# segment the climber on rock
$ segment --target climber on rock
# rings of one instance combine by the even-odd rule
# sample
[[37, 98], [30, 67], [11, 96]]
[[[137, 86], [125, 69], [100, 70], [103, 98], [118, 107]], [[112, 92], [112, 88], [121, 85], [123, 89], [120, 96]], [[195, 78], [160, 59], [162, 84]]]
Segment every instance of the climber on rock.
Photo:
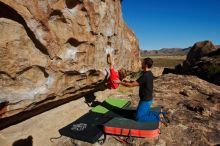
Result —
[[122, 81], [126, 76], [127, 74], [126, 70], [122, 68], [117, 71], [119, 72], [116, 72], [113, 66], [112, 58], [110, 54], [107, 54], [107, 62], [109, 65], [110, 75], [107, 83], [107, 87], [110, 89], [114, 89], [118, 88], [119, 84], [113, 82], [114, 80], [118, 80]]

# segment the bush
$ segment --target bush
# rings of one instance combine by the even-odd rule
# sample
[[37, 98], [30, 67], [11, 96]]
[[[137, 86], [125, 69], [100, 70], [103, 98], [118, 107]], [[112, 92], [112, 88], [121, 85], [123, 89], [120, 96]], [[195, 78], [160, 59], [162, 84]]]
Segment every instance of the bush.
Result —
[[207, 78], [210, 79], [215, 75], [220, 73], [220, 66], [216, 64], [213, 64], [209, 65], [204, 65], [203, 69], [205, 73]]

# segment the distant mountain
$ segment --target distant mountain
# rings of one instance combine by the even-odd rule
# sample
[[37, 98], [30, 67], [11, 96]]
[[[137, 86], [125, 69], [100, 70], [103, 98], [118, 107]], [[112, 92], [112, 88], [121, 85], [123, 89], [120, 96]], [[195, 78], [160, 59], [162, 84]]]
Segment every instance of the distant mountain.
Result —
[[220, 48], [220, 45], [215, 45], [216, 48]]
[[181, 48], [163, 48], [159, 50], [142, 50], [141, 52], [141, 56], [159, 56], [174, 55], [187, 55], [187, 54], [189, 51], [191, 47], [187, 48], [183, 48], [185, 49]]
[[[192, 48], [190, 47], [186, 48], [163, 48], [159, 50], [141, 50], [141, 56], [168, 56], [183, 55], [187, 55], [189, 51]], [[216, 48], [220, 48], [220, 45], [215, 45]]]

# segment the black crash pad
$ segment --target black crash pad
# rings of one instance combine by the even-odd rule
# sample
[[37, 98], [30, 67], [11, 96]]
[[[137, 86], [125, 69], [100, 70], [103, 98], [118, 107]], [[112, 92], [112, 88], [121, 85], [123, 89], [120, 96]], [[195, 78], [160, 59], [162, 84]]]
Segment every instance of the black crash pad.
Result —
[[107, 117], [103, 117], [103, 114], [96, 113], [92, 112], [90, 112], [68, 125], [59, 130], [59, 133], [64, 136], [71, 137], [71, 138], [87, 142], [92, 143], [93, 143], [97, 142], [100, 137], [102, 136], [103, 132], [100, 126], [98, 125], [101, 125], [105, 123], [109, 120], [111, 120]]

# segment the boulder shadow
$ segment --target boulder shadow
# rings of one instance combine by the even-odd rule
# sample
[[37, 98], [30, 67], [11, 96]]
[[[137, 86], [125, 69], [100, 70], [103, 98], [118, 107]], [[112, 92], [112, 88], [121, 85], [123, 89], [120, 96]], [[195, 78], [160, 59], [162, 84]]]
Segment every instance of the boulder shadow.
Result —
[[25, 139], [20, 139], [14, 142], [12, 146], [33, 146], [33, 137], [31, 136], [29, 136]]
[[88, 94], [84, 96], [85, 100], [84, 102], [90, 107], [94, 107], [101, 104], [102, 103], [96, 100], [96, 95], [95, 97], [94, 93], [89, 93], [91, 94]]

